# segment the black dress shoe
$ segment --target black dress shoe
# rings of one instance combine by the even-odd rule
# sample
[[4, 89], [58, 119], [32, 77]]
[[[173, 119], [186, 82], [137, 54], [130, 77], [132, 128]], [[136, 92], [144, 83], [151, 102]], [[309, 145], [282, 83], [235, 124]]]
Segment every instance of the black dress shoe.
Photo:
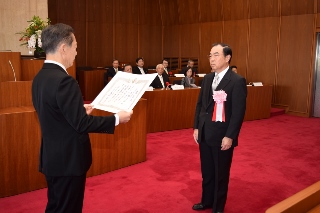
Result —
[[196, 204], [194, 204], [192, 208], [194, 210], [198, 210], [196, 211], [202, 210], [209, 209], [207, 208], [212, 208], [212, 206], [207, 205], [200, 203]]

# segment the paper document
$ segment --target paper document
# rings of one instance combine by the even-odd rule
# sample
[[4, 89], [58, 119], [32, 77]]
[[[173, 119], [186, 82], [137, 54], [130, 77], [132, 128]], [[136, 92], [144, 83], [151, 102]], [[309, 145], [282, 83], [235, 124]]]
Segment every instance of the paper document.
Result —
[[117, 73], [95, 99], [92, 103], [93, 107], [94, 108], [114, 113], [121, 111], [128, 111], [132, 110], [154, 79], [156, 77], [157, 73], [143, 75], [127, 73], [119, 71]]

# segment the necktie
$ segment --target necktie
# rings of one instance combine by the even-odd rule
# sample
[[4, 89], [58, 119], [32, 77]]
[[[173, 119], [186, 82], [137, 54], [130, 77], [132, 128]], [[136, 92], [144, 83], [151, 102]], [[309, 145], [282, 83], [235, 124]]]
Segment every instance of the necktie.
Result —
[[212, 91], [215, 91], [219, 83], [219, 76], [220, 75], [216, 74], [213, 81], [212, 86]]
[[164, 87], [163, 77], [162, 76], [159, 76], [163, 89], [165, 86]]

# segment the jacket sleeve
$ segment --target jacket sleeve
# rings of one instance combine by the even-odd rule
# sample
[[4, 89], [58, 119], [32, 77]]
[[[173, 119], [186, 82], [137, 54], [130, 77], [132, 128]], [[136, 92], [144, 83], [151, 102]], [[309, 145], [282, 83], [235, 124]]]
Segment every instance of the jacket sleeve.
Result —
[[67, 121], [76, 131], [80, 133], [99, 132], [104, 132], [112, 134], [114, 133], [115, 123], [115, 115], [109, 116], [95, 116], [87, 115], [85, 110], [81, 92], [79, 87], [76, 81], [70, 76], [65, 76], [60, 82], [57, 88], [56, 97], [57, 102], [59, 109], [55, 110], [60, 110], [64, 117]]
[[245, 113], [246, 107], [247, 88], [245, 79], [243, 78], [239, 78], [235, 83], [234, 87], [232, 91], [232, 107], [231, 105], [232, 112], [229, 125], [226, 134], [227, 137], [234, 139], [238, 137], [243, 121]]

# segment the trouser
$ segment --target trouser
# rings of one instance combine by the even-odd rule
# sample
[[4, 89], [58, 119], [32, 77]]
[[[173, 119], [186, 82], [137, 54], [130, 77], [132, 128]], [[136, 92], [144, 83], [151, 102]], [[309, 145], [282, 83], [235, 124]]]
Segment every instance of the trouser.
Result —
[[86, 178], [86, 174], [79, 176], [66, 176], [56, 177], [46, 176], [48, 186], [48, 190], [47, 194], [48, 198], [48, 201], [45, 212], [48, 213], [81, 213], [82, 211], [84, 194]]
[[230, 169], [232, 161], [233, 152], [234, 148], [232, 147], [227, 150], [221, 150], [221, 147], [215, 146], [217, 147], [210, 146], [203, 140], [199, 145], [202, 177], [202, 203], [206, 205], [213, 206], [213, 211], [223, 211], [226, 203], [230, 173]]

